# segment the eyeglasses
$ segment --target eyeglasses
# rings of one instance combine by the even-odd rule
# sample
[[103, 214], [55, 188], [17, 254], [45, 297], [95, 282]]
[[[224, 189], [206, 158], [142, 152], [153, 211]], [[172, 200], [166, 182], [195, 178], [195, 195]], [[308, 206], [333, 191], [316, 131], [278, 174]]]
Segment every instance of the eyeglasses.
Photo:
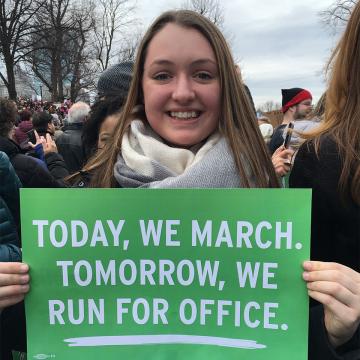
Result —
[[306, 101], [304, 102], [300, 102], [299, 105], [310, 106], [312, 106], [312, 102], [310, 101]]

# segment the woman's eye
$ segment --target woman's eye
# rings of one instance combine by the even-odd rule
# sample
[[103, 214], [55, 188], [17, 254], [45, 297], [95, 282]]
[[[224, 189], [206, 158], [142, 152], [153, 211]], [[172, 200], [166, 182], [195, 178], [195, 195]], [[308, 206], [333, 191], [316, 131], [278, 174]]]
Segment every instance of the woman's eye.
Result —
[[212, 75], [207, 72], [198, 72], [200, 73], [196, 73], [195, 76], [196, 77], [202, 80], [211, 80], [213, 78]]
[[104, 135], [100, 136], [100, 141], [103, 142], [107, 142], [109, 140], [110, 136], [108, 135]]
[[168, 80], [170, 77], [170, 75], [166, 73], [160, 73], [155, 75], [154, 74], [153, 79], [161, 81]]

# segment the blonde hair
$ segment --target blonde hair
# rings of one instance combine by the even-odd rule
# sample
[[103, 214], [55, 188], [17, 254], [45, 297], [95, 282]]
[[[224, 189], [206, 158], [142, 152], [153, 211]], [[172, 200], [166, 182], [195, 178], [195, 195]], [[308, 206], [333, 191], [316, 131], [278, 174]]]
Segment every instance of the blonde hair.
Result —
[[[107, 145], [90, 160], [82, 170], [92, 172], [90, 187], [116, 187], [116, 181], [112, 172], [118, 155], [121, 151], [121, 141], [131, 122], [135, 118], [139, 118], [146, 122], [146, 116], [142, 107], [136, 106], [142, 103], [143, 97], [141, 85], [147, 51], [149, 44], [156, 34], [168, 24], [173, 23], [185, 28], [191, 28], [197, 30], [207, 39], [213, 50], [218, 64], [221, 95], [221, 118], [217, 129], [227, 138], [244, 187], [252, 187], [254, 180], [257, 187], [278, 187], [278, 180], [276, 176], [265, 145], [259, 132], [256, 120], [240, 77], [233, 65], [234, 63], [230, 50], [223, 36], [216, 26], [207, 19], [193, 11], [183, 10], [165, 12], [157, 18], [147, 31], [139, 47], [134, 67], [133, 77], [126, 103], [123, 109], [122, 115], [114, 134], [113, 142]], [[245, 160], [254, 179], [250, 178], [249, 172], [244, 165]]]
[[360, 3], [358, 2], [354, 8], [351, 16], [348, 21], [346, 29], [340, 41], [332, 54], [328, 66], [330, 73], [329, 85], [326, 92], [324, 120], [319, 128], [310, 134], [310, 137], [316, 137], [315, 142], [316, 149], [318, 152], [321, 145], [321, 136], [328, 135], [336, 142], [343, 164], [339, 182], [339, 188], [343, 195], [349, 192], [352, 199], [358, 204], [360, 204]]

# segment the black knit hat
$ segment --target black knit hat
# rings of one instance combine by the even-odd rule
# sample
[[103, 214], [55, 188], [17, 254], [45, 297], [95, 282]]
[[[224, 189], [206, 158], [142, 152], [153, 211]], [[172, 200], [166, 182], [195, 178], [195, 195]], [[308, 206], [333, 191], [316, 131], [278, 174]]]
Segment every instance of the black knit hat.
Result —
[[101, 75], [98, 81], [97, 87], [98, 91], [98, 95], [101, 97], [107, 97], [122, 96], [126, 98], [129, 89], [132, 76], [133, 66], [133, 62], [124, 62], [115, 65], [105, 70]]
[[295, 105], [303, 101], [308, 99], [312, 99], [312, 95], [311, 94], [308, 90], [300, 88], [291, 88], [289, 89], [283, 89], [281, 90], [282, 94], [282, 112], [285, 113], [290, 107]]

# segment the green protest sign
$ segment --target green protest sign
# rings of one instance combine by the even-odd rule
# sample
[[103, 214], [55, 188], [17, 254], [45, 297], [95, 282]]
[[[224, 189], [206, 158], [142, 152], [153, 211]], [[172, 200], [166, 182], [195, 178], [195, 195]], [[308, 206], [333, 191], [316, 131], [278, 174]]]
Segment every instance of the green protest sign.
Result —
[[309, 257], [311, 191], [306, 190], [270, 189], [201, 189], [154, 190], [136, 189], [21, 189], [23, 260], [30, 265], [31, 290], [26, 299], [28, 346], [28, 359], [167, 359], [213, 360], [218, 359], [282, 359], [303, 360], [307, 358], [308, 303], [306, 286], [301, 277], [303, 261]]

